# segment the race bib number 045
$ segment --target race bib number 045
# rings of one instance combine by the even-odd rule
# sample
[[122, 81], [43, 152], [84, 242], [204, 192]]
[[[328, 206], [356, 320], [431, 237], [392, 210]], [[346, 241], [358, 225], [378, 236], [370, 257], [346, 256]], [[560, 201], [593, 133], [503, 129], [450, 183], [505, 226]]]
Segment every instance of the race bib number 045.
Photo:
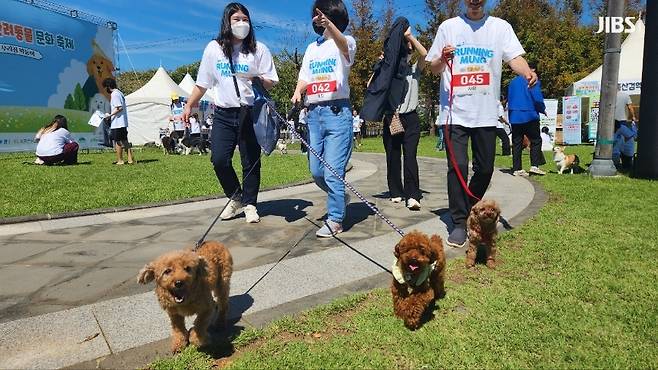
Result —
[[337, 85], [336, 81], [325, 81], [321, 82], [316, 82], [308, 84], [306, 91], [307, 95], [311, 95], [335, 92], [337, 89]]
[[453, 75], [452, 82], [455, 94], [466, 94], [485, 93], [488, 91], [490, 83], [490, 73], [486, 72], [482, 72], [478, 73], [473, 73], [457, 74]]

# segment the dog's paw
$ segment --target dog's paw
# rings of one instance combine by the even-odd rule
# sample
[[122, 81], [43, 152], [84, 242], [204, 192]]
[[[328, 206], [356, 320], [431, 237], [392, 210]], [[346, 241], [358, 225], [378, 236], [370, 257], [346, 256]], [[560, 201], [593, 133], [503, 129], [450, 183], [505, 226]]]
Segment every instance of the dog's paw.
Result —
[[486, 266], [491, 269], [495, 269], [496, 268], [496, 264], [495, 260], [491, 259], [490, 259], [486, 261]]
[[195, 327], [193, 327], [190, 331], [189, 339], [190, 343], [199, 347], [203, 346], [207, 341], [207, 333], [202, 333]]
[[188, 344], [188, 339], [183, 336], [179, 336], [181, 337], [173, 337], [172, 340], [171, 345], [171, 349], [172, 353], [178, 353], [182, 351]]

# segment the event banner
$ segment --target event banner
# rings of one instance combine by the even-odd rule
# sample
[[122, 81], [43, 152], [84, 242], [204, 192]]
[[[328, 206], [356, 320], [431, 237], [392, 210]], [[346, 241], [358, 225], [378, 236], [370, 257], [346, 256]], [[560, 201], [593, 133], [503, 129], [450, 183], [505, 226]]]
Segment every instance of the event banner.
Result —
[[589, 140], [596, 140], [597, 136], [599, 116], [600, 95], [596, 95], [594, 96], [590, 96], [589, 107], [589, 125], [588, 136]]
[[583, 81], [574, 83], [574, 96], [585, 96], [600, 95], [600, 81]]
[[38, 129], [51, 121], [55, 115], [61, 114], [67, 118], [69, 129], [81, 147], [96, 147], [103, 131], [87, 124], [93, 111], [109, 112], [109, 94], [102, 89], [101, 83], [105, 78], [114, 76], [114, 53], [113, 30], [105, 25], [101, 26], [76, 18], [48, 10], [20, 1], [4, 1], [0, 15], [0, 64], [11, 68], [0, 68], [0, 152], [35, 150], [34, 136]]
[[556, 131], [557, 120], [558, 108], [558, 99], [545, 99], [544, 101], [546, 109], [546, 116], [540, 114], [540, 123], [541, 127], [548, 127], [550, 133], [554, 136]]
[[567, 144], [581, 144], [581, 97], [577, 96], [563, 97], [563, 141]]

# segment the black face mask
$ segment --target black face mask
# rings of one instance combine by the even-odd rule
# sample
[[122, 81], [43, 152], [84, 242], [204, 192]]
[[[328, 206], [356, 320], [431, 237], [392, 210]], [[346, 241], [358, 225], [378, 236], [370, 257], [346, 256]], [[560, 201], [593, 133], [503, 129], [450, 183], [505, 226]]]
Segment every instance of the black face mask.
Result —
[[325, 29], [324, 27], [319, 26], [314, 23], [312, 24], [313, 28], [316, 33], [320, 36], [323, 36]]

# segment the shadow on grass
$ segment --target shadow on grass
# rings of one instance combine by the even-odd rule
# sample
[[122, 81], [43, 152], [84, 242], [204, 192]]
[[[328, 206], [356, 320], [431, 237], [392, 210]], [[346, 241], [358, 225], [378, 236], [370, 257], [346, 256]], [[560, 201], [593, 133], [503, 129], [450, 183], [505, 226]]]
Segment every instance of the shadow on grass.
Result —
[[200, 351], [207, 354], [215, 359], [229, 357], [235, 352], [233, 344], [234, 339], [238, 337], [245, 327], [239, 324], [243, 314], [247, 310], [253, 305], [254, 299], [248, 293], [229, 297], [229, 313], [227, 322], [225, 327], [210, 327], [208, 331], [210, 338], [209, 344], [199, 348]]

